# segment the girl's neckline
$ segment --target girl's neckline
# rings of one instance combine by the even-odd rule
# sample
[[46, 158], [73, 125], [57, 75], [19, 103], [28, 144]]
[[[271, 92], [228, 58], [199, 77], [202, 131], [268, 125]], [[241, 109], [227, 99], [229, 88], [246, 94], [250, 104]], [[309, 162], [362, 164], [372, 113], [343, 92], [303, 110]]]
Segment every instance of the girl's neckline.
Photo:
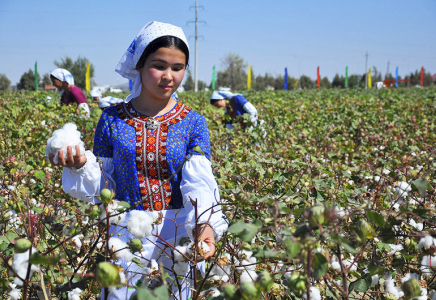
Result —
[[133, 101], [129, 101], [132, 108], [138, 115], [143, 116], [149, 118], [157, 119], [158, 118], [166, 116], [168, 114], [175, 109], [178, 104], [178, 101], [173, 98], [175, 101], [175, 103], [173, 107], [165, 113], [160, 115], [157, 115], [153, 117], [149, 116], [138, 111], [137, 111], [132, 102]]

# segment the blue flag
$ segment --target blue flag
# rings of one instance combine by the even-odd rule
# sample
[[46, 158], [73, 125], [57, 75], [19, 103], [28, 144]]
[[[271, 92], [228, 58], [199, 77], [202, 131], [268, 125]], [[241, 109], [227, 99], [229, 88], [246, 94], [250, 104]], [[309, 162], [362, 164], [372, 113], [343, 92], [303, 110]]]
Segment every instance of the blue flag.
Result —
[[287, 68], [285, 68], [285, 73], [284, 77], [285, 75], [284, 80], [284, 90], [287, 90], [288, 89], [288, 85], [287, 78], [288, 77], [287, 74]]
[[396, 78], [395, 87], [398, 87], [398, 66], [396, 69], [396, 77], [395, 80]]
[[133, 87], [133, 83], [132, 80], [129, 80], [129, 90], [131, 91]]

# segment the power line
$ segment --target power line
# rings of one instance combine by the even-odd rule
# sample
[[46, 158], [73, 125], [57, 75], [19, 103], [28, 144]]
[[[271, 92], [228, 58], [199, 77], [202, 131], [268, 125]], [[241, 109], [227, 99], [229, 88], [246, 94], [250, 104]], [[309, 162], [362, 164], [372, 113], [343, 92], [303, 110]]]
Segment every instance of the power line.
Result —
[[[198, 67], [197, 63], [198, 55], [198, 46], [197, 48], [198, 40], [198, 22], [207, 23], [204, 21], [198, 21], [198, 1], [196, 1], [195, 6], [195, 21], [188, 21], [187, 24], [191, 23], [195, 23], [195, 62], [194, 66], [195, 70], [194, 78], [195, 86], [194, 91], [197, 92], [198, 90]], [[201, 5], [200, 8], [204, 9]], [[190, 9], [193, 8], [191, 5]]]

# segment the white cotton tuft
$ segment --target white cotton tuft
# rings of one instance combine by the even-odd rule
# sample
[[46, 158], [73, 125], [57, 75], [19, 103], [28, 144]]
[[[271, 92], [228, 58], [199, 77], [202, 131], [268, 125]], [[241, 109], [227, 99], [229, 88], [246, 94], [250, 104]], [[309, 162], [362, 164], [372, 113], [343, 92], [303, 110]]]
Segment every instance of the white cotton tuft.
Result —
[[85, 151], [84, 143], [81, 139], [81, 133], [77, 129], [76, 124], [72, 123], [66, 123], [62, 128], [54, 131], [52, 137], [48, 139], [46, 149], [45, 155], [48, 156], [51, 152], [54, 156], [53, 160], [57, 165], [58, 161], [58, 151], [62, 150], [65, 156], [66, 155], [68, 146], [72, 146], [73, 155], [76, 155], [76, 151], [75, 146], [77, 145], [79, 146], [80, 154], [84, 155]]
[[375, 287], [379, 282], [379, 275], [375, 274], [377, 275], [373, 275], [372, 278], [372, 280], [371, 287]]
[[22, 294], [21, 290], [20, 290], [16, 288], [17, 284], [11, 283], [9, 283], [9, 285], [11, 288], [12, 289], [10, 293], [9, 294], [12, 300], [16, 300], [21, 299]]
[[419, 231], [422, 231], [423, 227], [423, 223], [417, 223], [412, 219], [410, 219], [409, 224], [414, 227]]
[[[117, 203], [119, 202], [115, 200], [111, 200], [111, 201], [107, 206], [108, 211], [110, 216], [109, 219], [109, 223], [112, 224], [118, 224], [124, 221], [125, 219], [126, 213], [121, 213], [116, 209], [120, 208], [124, 208], [122, 206]], [[106, 218], [106, 211], [104, 207], [102, 207], [102, 213], [100, 217], [100, 221]]]
[[391, 246], [391, 251], [388, 253], [391, 255], [395, 254], [395, 253], [404, 249], [403, 245], [399, 244], [400, 245], [393, 244], [389, 244], [390, 248]]
[[256, 280], [258, 276], [258, 274], [253, 270], [244, 270], [241, 274], [240, 278], [240, 282], [242, 283], [247, 282], [251, 282]]
[[71, 240], [74, 244], [76, 248], [76, 253], [80, 253], [81, 247], [82, 247], [82, 243], [80, 239], [84, 237], [82, 234], [80, 234], [76, 236], [71, 239]]
[[406, 197], [408, 194], [408, 192], [412, 190], [411, 186], [406, 182], [399, 182], [396, 188], [395, 187], [395, 192], [398, 196], [402, 197]]
[[385, 291], [395, 296], [397, 299], [403, 296], [404, 294], [401, 290], [400, 288], [395, 286], [395, 282], [391, 277], [390, 279], [386, 279], [385, 284]]
[[[313, 300], [321, 300], [321, 296], [320, 292], [318, 288], [314, 286], [311, 286], [310, 289], [310, 299]], [[307, 298], [307, 292], [306, 292], [302, 295], [302, 299], [306, 300]]]
[[175, 246], [176, 250], [174, 250], [174, 257], [175, 261], [182, 261], [182, 262], [186, 261], [186, 259], [183, 255], [187, 256], [187, 246]]
[[173, 269], [176, 274], [178, 275], [182, 275], [186, 274], [189, 270], [189, 264], [190, 263], [186, 262], [179, 261], [173, 265]]
[[130, 212], [130, 217], [128, 221], [127, 222], [127, 228], [129, 232], [130, 233], [136, 238], [141, 239], [145, 237], [145, 236], [149, 236], [152, 235], [153, 225], [153, 221], [152, 216], [150, 216], [147, 212], [138, 210], [134, 210]]
[[422, 249], [426, 249], [425, 250], [429, 249], [432, 245], [436, 245], [435, 241], [431, 235], [426, 235], [425, 237], [420, 239], [418, 246], [418, 251]]
[[82, 290], [80, 288], [77, 288], [73, 289], [74, 290], [68, 292], [68, 300], [80, 300], [80, 295], [82, 294]]
[[216, 297], [220, 296], [221, 293], [219, 291], [216, 287], [212, 287], [207, 290], [201, 292], [200, 295], [201, 296], [209, 298], [210, 295], [214, 296], [212, 297]]
[[[23, 253], [15, 253], [14, 255], [13, 262], [12, 266], [17, 275], [24, 279], [26, 278], [27, 272], [30, 249], [29, 250]], [[32, 263], [30, 270], [29, 278], [31, 278], [34, 272], [39, 270], [39, 265], [33, 265]], [[14, 279], [14, 283], [20, 286], [24, 285], [23, 284], [23, 281], [17, 277]], [[37, 252], [36, 248], [32, 248], [32, 254]]]
[[127, 244], [123, 241], [118, 238], [113, 237], [109, 239], [109, 248], [114, 254], [114, 255], [117, 259], [121, 259], [123, 258], [127, 261], [131, 261], [133, 257], [133, 255], [130, 251]]
[[409, 279], [414, 278], [419, 281], [420, 281], [420, 276], [418, 274], [414, 273], [407, 273], [401, 280], [402, 284], [403, 283], [409, 280]]
[[426, 255], [422, 257], [420, 270], [421, 270], [423, 276], [428, 276], [432, 275], [432, 271], [430, 267], [430, 262], [432, 267], [434, 267], [436, 264], [436, 256], [432, 256]]

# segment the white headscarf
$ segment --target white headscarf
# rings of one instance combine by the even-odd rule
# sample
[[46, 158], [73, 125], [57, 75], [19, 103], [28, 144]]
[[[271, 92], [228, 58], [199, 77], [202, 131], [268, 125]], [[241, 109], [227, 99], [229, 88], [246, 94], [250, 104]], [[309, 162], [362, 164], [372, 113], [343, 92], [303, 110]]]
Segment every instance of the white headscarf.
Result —
[[74, 84], [74, 80], [73, 76], [70, 72], [65, 69], [59, 68], [58, 68], [53, 71], [52, 71], [50, 75], [58, 79], [58, 80], [67, 82], [69, 85], [73, 86]]
[[134, 80], [135, 82], [130, 95], [124, 100], [127, 102], [140, 95], [142, 85], [140, 75], [136, 70], [136, 65], [138, 62], [144, 51], [149, 44], [156, 39], [163, 36], [173, 36], [182, 40], [189, 49], [188, 43], [183, 31], [180, 27], [171, 24], [154, 21], [151, 21], [143, 27], [124, 54], [116, 67], [115, 71], [127, 79]]
[[102, 93], [98, 90], [94, 89], [90, 91], [91, 98], [92, 97], [99, 97], [101, 100], [102, 96]]
[[237, 95], [243, 95], [241, 94], [234, 94], [230, 92], [226, 91], [214, 91], [211, 96], [210, 100], [216, 100], [229, 99]]

